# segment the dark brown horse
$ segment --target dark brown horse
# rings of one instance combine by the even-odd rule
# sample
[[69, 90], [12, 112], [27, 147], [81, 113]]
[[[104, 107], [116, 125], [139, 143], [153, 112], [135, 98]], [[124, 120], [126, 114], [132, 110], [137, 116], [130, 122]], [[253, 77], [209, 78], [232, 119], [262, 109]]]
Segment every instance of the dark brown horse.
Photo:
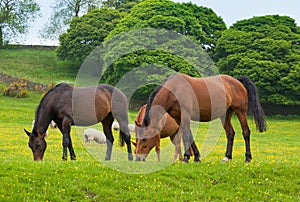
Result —
[[[144, 160], [155, 145], [156, 149], [156, 150], [158, 161], [160, 161], [160, 139], [163, 138], [170, 137], [171, 142], [174, 144], [175, 148], [174, 160], [175, 162], [179, 155], [179, 158], [181, 162], [183, 160], [180, 143], [181, 141], [181, 137], [177, 136], [177, 131], [178, 133], [179, 126], [175, 120], [166, 113], [161, 121], [163, 121], [164, 122], [162, 130], [157, 134], [153, 135], [152, 137], [148, 137], [143, 139], [136, 138], [136, 142], [132, 142], [136, 146], [135, 153], [138, 158], [142, 158]], [[142, 124], [145, 114], [146, 109], [146, 105], [145, 105], [140, 108], [140, 109], [136, 117], [135, 124], [136, 124], [135, 131], [136, 134], [139, 134], [139, 130]]]
[[191, 143], [194, 141], [190, 128], [190, 120], [205, 122], [220, 118], [227, 135], [227, 149], [223, 161], [227, 161], [232, 158], [232, 150], [235, 133], [231, 123], [231, 117], [235, 112], [241, 125], [246, 148], [246, 162], [250, 162], [252, 158], [250, 147], [250, 132], [247, 121], [247, 114], [248, 110], [253, 114], [257, 128], [261, 132], [266, 131], [266, 124], [263, 111], [260, 104], [256, 87], [254, 83], [247, 77], [243, 76], [236, 79], [227, 75], [222, 75], [203, 78], [195, 78], [182, 74], [175, 74], [169, 78], [151, 94], [148, 100], [144, 120], [138, 135], [141, 138], [149, 137], [161, 130], [163, 126], [159, 123], [166, 112], [174, 118], [180, 127], [178, 132], [183, 134], [183, 139], [185, 150], [184, 157], [184, 161], [188, 162], [190, 158], [190, 152], [189, 147], [192, 146], [195, 156], [194, 161], [198, 162], [200, 158], [200, 154], [196, 145]]
[[128, 157], [129, 161], [133, 159], [130, 140], [130, 134], [128, 130], [128, 113], [127, 100], [124, 94], [118, 89], [112, 86], [103, 84], [97, 86], [85, 87], [74, 87], [67, 84], [63, 83], [56, 86], [45, 94], [36, 110], [34, 126], [31, 133], [24, 129], [29, 137], [29, 147], [32, 149], [34, 160], [42, 160], [46, 149], [45, 133], [52, 119], [55, 122], [63, 135], [63, 139], [62, 143], [63, 147], [63, 154], [62, 159], [67, 160], [67, 147], [69, 150], [72, 161], [76, 159], [70, 135], [71, 125], [84, 126], [89, 126], [101, 122], [107, 139], [106, 161], [111, 159], [112, 146], [114, 141], [111, 129], [114, 118], [120, 123], [120, 139], [127, 144]]

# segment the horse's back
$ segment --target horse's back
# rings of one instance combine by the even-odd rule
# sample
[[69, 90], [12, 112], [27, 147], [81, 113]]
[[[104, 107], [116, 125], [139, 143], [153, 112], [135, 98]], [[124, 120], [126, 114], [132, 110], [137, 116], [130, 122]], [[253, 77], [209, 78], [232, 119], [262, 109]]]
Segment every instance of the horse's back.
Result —
[[96, 86], [80, 87], [74, 87], [71, 97], [72, 101], [72, 110], [74, 122], [75, 125], [81, 125], [86, 126], [95, 124], [104, 120], [110, 112], [114, 115], [118, 115], [118, 113], [122, 113], [123, 111], [127, 112], [127, 101], [125, 95], [118, 89], [110, 85], [104, 84], [100, 84]]
[[[183, 74], [179, 74], [174, 77], [174, 81], [173, 81], [175, 96], [180, 99], [181, 104], [185, 104], [189, 105], [190, 112], [194, 120], [200, 119], [202, 121], [209, 121], [213, 119], [217, 118], [225, 114], [229, 107], [234, 107], [247, 108], [247, 92], [245, 88], [239, 81], [232, 77], [228, 75], [219, 75], [201, 78], [196, 78]], [[179, 83], [180, 79], [176, 79], [176, 77], [183, 78], [180, 86]]]

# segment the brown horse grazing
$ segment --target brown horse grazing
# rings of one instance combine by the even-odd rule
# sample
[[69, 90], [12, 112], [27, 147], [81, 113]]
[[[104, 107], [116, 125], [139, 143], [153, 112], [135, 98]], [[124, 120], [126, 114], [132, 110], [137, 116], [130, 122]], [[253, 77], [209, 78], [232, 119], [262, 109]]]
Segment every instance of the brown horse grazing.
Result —
[[[151, 94], [148, 100], [144, 120], [137, 136], [140, 138], [148, 137], [160, 131], [162, 127], [160, 120], [166, 112], [174, 118], [180, 127], [178, 132], [183, 134], [183, 139], [185, 150], [184, 157], [184, 161], [188, 162], [190, 158], [190, 152], [189, 148], [191, 144], [194, 152], [194, 161], [198, 162], [200, 158], [200, 154], [196, 145], [191, 143], [194, 141], [190, 128], [190, 120], [205, 122], [220, 118], [227, 135], [227, 149], [223, 161], [227, 161], [232, 158], [232, 150], [235, 133], [231, 123], [231, 117], [235, 112], [241, 125], [246, 148], [246, 162], [250, 162], [252, 158], [250, 147], [250, 132], [247, 121], [247, 115], [248, 109], [253, 113], [257, 128], [261, 132], [266, 131], [266, 124], [263, 111], [260, 104], [256, 87], [254, 83], [247, 77], [243, 76], [236, 79], [227, 75], [221, 75], [204, 78], [195, 78], [182, 74], [175, 74], [171, 76], [159, 87]], [[135, 160], [141, 160], [139, 157]]]
[[36, 110], [34, 126], [31, 133], [24, 129], [29, 137], [29, 147], [32, 149], [34, 160], [42, 160], [46, 149], [46, 142], [44, 138], [48, 127], [52, 119], [55, 122], [63, 135], [63, 139], [62, 143], [63, 147], [63, 154], [62, 159], [67, 161], [67, 147], [69, 150], [72, 161], [76, 159], [70, 135], [71, 125], [83, 126], [87, 126], [102, 122], [104, 132], [107, 139], [106, 161], [111, 159], [112, 146], [114, 141], [111, 129], [114, 118], [116, 118], [120, 125], [120, 139], [127, 144], [128, 157], [129, 161], [133, 159], [130, 141], [130, 134], [128, 130], [128, 115], [127, 100], [124, 94], [118, 89], [109, 85], [101, 84], [97, 86], [85, 87], [74, 87], [65, 83], [61, 83], [56, 86], [45, 94]]
[[[151, 150], [155, 145], [158, 161], [160, 161], [160, 139], [163, 138], [170, 137], [171, 142], [175, 145], [175, 151], [174, 160], [175, 162], [179, 155], [179, 158], [181, 162], [183, 160], [180, 143], [181, 141], [181, 137], [177, 136], [177, 131], [178, 133], [179, 126], [175, 120], [167, 114], [166, 113], [161, 121], [165, 122], [164, 126], [161, 131], [153, 136], [142, 139], [136, 138], [136, 142], [132, 142], [136, 146], [135, 153], [138, 157], [143, 159], [144, 161]], [[136, 125], [135, 129], [135, 133], [138, 134], [144, 118], [146, 109], [146, 105], [145, 105], [140, 108], [140, 109], [136, 117], [135, 123]]]

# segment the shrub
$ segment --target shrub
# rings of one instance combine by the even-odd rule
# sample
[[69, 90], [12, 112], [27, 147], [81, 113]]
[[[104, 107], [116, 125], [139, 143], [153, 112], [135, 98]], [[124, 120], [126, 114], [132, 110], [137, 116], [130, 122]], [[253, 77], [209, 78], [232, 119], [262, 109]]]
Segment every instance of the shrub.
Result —
[[27, 87], [26, 80], [27, 79], [23, 78], [18, 81], [16, 81], [12, 83], [7, 87], [4, 90], [3, 95], [13, 97], [19, 98], [23, 98], [28, 97], [28, 92]]

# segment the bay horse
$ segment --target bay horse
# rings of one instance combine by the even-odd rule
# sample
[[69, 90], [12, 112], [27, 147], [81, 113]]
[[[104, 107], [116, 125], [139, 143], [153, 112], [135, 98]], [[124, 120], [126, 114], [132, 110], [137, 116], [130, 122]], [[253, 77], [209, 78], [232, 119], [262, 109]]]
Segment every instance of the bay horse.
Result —
[[[171, 142], [174, 144], [175, 148], [174, 161], [176, 161], [178, 157], [181, 162], [183, 160], [180, 143], [181, 143], [181, 137], [177, 136], [177, 131], [178, 133], [179, 126], [175, 120], [169, 115], [166, 113], [161, 121], [165, 121], [164, 122], [162, 130], [158, 133], [153, 135], [153, 136], [141, 139], [137, 138], [136, 137], [136, 142], [133, 142], [134, 146], [136, 146], [135, 153], [138, 157], [138, 158], [142, 158], [144, 161], [151, 150], [155, 145], [156, 149], [156, 150], [158, 161], [160, 161], [160, 139], [163, 138], [170, 137]], [[138, 134], [144, 118], [146, 109], [146, 105], [145, 105], [140, 108], [136, 117], [135, 124], [135, 134]]]
[[[207, 122], [215, 119], [220, 118], [227, 137], [227, 148], [223, 161], [225, 162], [232, 159], [232, 150], [235, 133], [231, 123], [233, 112], [237, 115], [239, 121], [241, 126], [246, 148], [246, 158], [245, 162], [250, 162], [252, 158], [250, 147], [250, 132], [247, 121], [247, 114], [248, 110], [253, 114], [257, 129], [260, 132], [266, 131], [266, 122], [264, 118], [264, 113], [260, 104], [257, 90], [255, 85], [247, 76], [242, 76], [236, 79], [228, 75], [220, 75], [203, 78], [194, 78], [184, 74], [179, 73], [171, 76], [164, 81], [162, 85], [152, 92], [148, 100], [144, 120], [137, 136], [141, 138], [149, 137], [155, 134], [162, 129], [160, 121], [166, 112], [177, 122], [180, 127], [178, 132], [182, 134], [185, 149], [184, 158], [184, 162], [188, 162], [190, 158], [190, 152], [189, 147], [191, 146], [194, 152], [194, 161], [199, 162], [200, 158], [200, 154], [196, 145], [192, 143], [194, 139], [191, 132], [190, 125], [191, 120], [202, 122]], [[138, 157], [136, 160], [140, 160]]]
[[107, 147], [105, 160], [111, 160], [112, 147], [114, 140], [111, 129], [115, 117], [120, 125], [120, 139], [123, 146], [124, 140], [127, 145], [128, 157], [129, 160], [133, 160], [130, 139], [130, 134], [128, 128], [128, 110], [127, 99], [123, 92], [113, 86], [102, 84], [96, 86], [84, 87], [74, 87], [65, 83], [61, 83], [48, 91], [41, 100], [37, 108], [35, 115], [35, 120], [32, 132], [28, 132], [25, 128], [24, 130], [29, 137], [29, 142], [28, 144], [33, 153], [34, 160], [42, 160], [46, 149], [45, 135], [50, 122], [53, 120], [57, 125], [63, 136], [62, 144], [63, 148], [62, 160], [67, 160], [67, 148], [69, 149], [71, 160], [76, 160], [76, 156], [74, 151], [70, 134], [71, 129], [71, 125], [84, 126], [88, 126], [102, 122], [103, 130], [107, 140]]

